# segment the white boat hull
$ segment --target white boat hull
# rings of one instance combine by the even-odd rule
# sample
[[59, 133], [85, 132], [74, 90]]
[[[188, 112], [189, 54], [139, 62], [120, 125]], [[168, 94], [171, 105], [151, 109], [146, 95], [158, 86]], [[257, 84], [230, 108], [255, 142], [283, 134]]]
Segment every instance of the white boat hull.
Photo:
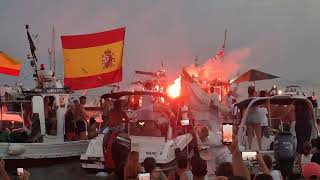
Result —
[[[156, 161], [160, 167], [166, 167], [170, 164], [175, 160], [175, 155], [174, 153], [176, 148], [180, 148], [182, 150], [187, 150], [188, 145], [191, 143], [193, 138], [191, 134], [187, 134], [179, 136], [174, 140], [165, 140], [161, 138], [150, 137], [134, 136], [130, 136], [132, 144], [131, 146], [131, 150], [139, 152], [140, 156], [139, 162], [142, 163], [146, 157], [155, 157]], [[103, 152], [102, 149], [102, 145], [103, 135], [101, 135], [91, 141], [86, 152], [87, 153], [82, 154], [80, 158], [81, 162], [82, 168], [86, 169], [101, 170], [105, 169]], [[188, 149], [189, 152], [192, 149]]]
[[[77, 156], [79, 156], [86, 152], [87, 147], [89, 143], [89, 140], [86, 140], [82, 141], [71, 141], [59, 143], [4, 143], [0, 143], [0, 156], [4, 159], [32, 159], [53, 158]], [[15, 155], [10, 153], [9, 151], [11, 147], [17, 145], [21, 145], [22, 148], [24, 148], [24, 152]]]

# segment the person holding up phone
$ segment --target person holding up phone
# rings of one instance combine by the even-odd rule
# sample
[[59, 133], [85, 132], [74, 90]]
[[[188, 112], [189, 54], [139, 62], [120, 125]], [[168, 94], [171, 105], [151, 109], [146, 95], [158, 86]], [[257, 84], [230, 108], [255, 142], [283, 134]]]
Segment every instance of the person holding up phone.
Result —
[[239, 149], [238, 143], [238, 139], [236, 135], [234, 133], [232, 136], [232, 142], [228, 145], [227, 145], [232, 155], [232, 162], [233, 176], [239, 176], [243, 177], [247, 179], [251, 179], [250, 174], [250, 173], [242, 158], [241, 153]]
[[4, 180], [10, 180], [10, 179], [5, 169], [5, 162], [1, 157], [0, 164], [0, 177]]

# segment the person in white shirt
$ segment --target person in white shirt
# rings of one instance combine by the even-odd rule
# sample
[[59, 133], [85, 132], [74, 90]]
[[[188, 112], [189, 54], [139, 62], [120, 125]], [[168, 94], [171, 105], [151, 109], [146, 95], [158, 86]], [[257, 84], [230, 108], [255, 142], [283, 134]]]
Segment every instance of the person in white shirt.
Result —
[[[145, 94], [146, 95], [142, 95], [142, 103], [141, 108], [138, 112], [138, 120], [152, 120], [153, 118], [153, 112], [154, 100], [153, 96]], [[152, 90], [152, 83], [148, 82], [145, 85], [145, 91], [147, 92], [151, 92]]]
[[210, 97], [210, 102], [209, 106], [212, 113], [217, 117], [218, 117], [219, 113], [219, 111], [218, 106], [220, 101], [219, 98], [219, 97], [217, 93], [216, 94], [213, 87], [210, 87], [211, 96]]
[[[269, 138], [270, 136], [269, 131], [269, 127], [268, 116], [267, 118], [268, 111], [266, 107], [264, 106], [260, 106], [258, 109], [258, 111], [261, 121], [260, 120], [261, 124], [261, 136], [264, 137]], [[261, 97], [266, 97], [267, 92], [263, 90], [262, 91], [261, 90], [259, 94], [260, 96]]]

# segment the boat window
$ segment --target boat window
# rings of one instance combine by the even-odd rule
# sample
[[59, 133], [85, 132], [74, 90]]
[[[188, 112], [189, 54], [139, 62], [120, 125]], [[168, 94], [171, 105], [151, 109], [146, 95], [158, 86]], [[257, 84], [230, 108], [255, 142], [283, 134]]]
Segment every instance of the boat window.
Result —
[[0, 130], [3, 131], [13, 131], [17, 129], [21, 129], [23, 126], [24, 121], [22, 117], [23, 113], [21, 108], [22, 106], [21, 102], [2, 102], [0, 106]]
[[54, 96], [45, 96], [44, 99], [44, 110], [45, 118], [46, 130], [47, 134], [52, 135], [56, 135], [57, 133], [57, 120], [56, 111], [57, 109], [56, 104], [56, 100]]
[[161, 128], [167, 129], [166, 128], [161, 126], [154, 121], [150, 120], [151, 121], [138, 121], [135, 123], [130, 123], [130, 135], [139, 136], [145, 136], [160, 137], [164, 137], [167, 135], [165, 134], [167, 131], [162, 133]]

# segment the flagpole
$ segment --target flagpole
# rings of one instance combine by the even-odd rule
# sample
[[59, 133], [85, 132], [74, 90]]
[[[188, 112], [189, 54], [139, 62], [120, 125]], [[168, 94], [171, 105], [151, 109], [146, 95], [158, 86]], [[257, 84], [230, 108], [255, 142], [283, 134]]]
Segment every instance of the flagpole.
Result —
[[224, 39], [223, 48], [225, 48], [226, 41], [227, 37], [227, 29], [225, 29]]
[[[125, 40], [126, 28], [125, 26], [124, 29], [123, 42], [122, 41], [123, 46], [121, 47], [123, 47], [121, 53], [121, 74], [122, 72], [121, 77], [121, 82], [122, 80], [122, 76], [123, 72], [122, 74], [123, 71], [122, 67], [123, 69], [123, 63], [124, 55], [123, 57], [124, 53], [125, 43], [124, 44]], [[120, 88], [120, 80], [118, 83], [118, 87]]]
[[56, 71], [56, 65], [55, 60], [56, 62], [55, 53], [55, 29], [53, 24], [52, 39], [52, 53], [53, 67], [53, 71], [54, 75]]

